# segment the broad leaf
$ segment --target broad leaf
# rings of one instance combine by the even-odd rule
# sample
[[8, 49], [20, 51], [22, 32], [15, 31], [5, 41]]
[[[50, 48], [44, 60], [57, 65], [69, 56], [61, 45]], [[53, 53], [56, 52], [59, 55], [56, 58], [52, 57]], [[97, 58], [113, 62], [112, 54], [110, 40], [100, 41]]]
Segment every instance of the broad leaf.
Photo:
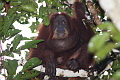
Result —
[[22, 70], [23, 72], [27, 70], [32, 68], [41, 64], [41, 60], [37, 59], [39, 58], [33, 57], [35, 58], [32, 58], [25, 63], [25, 65], [24, 65]]
[[45, 41], [43, 39], [39, 40], [35, 40], [25, 43], [26, 44], [18, 48], [18, 50], [22, 50], [30, 48], [36, 48], [37, 47], [36, 44], [40, 42], [41, 42]]
[[23, 73], [20, 73], [16, 75], [14, 79], [15, 80], [21, 80], [22, 74]]
[[120, 46], [119, 42], [118, 44], [113, 43], [109, 43], [109, 44], [104, 45], [101, 49], [96, 52], [96, 56], [98, 56], [98, 58], [103, 59], [108, 55], [111, 50], [115, 48], [120, 47]]
[[37, 11], [36, 7], [31, 4], [26, 4], [28, 5], [21, 5], [21, 9], [28, 12], [36, 13], [36, 9]]
[[6, 32], [6, 38], [10, 38], [14, 36], [20, 32], [21, 32], [21, 30], [15, 29], [9, 29], [7, 34]]
[[87, 46], [89, 46], [89, 50], [90, 52], [94, 52], [99, 50], [104, 46], [105, 42], [109, 39], [110, 35], [108, 32], [104, 32], [104, 33], [101, 34], [103, 35], [95, 35], [90, 41], [89, 45]]
[[13, 75], [16, 74], [16, 70], [18, 66], [18, 64], [17, 60], [9, 60], [5, 62], [4, 61], [4, 65], [7, 70], [7, 71], [9, 75]]
[[18, 35], [14, 38], [13, 43], [13, 52], [15, 50], [22, 39], [23, 38], [22, 35]]
[[32, 70], [25, 72], [22, 76], [21, 78], [25, 79], [29, 79], [37, 76], [41, 73], [40, 72], [35, 70]]

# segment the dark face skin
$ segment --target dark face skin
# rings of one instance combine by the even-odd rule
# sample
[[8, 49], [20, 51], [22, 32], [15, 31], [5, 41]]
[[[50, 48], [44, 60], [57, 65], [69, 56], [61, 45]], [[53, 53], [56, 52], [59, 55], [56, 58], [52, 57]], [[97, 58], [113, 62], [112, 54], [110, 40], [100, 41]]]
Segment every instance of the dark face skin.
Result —
[[75, 46], [77, 45], [77, 41], [74, 40], [77, 40], [77, 35], [75, 34], [71, 34], [71, 27], [69, 26], [71, 26], [68, 19], [65, 15], [59, 14], [55, 16], [52, 22], [53, 22], [52, 25], [53, 26], [50, 26], [52, 33], [53, 33], [52, 38], [51, 40], [47, 41], [47, 44], [46, 44], [49, 49], [53, 51], [58, 53], [59, 52], [63, 52], [70, 49]]
[[68, 23], [65, 17], [66, 16], [60, 15], [59, 15], [54, 19], [53, 23], [54, 22], [52, 27], [53, 29], [53, 37], [51, 38], [56, 39], [64, 39], [68, 37], [69, 31], [70, 30], [68, 26]]

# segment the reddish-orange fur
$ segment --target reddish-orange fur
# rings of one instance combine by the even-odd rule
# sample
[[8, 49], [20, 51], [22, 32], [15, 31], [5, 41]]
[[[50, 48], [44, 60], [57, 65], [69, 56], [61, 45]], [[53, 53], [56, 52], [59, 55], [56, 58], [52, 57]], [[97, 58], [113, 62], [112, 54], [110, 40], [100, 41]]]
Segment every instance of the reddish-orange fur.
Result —
[[[58, 62], [56, 63], [60, 64], [55, 67], [65, 68], [63, 69], [69, 69], [66, 66], [67, 62], [73, 58], [77, 59], [79, 61], [80, 65], [80, 69], [83, 69], [88, 70], [88, 69], [91, 64], [93, 60], [93, 56], [92, 55], [88, 53], [87, 48], [88, 43], [90, 39], [94, 34], [94, 33], [90, 26], [89, 25], [89, 24], [84, 25], [82, 21], [83, 19], [87, 19], [85, 17], [85, 11], [84, 6], [83, 4], [79, 2], [75, 2], [74, 5], [74, 9], [75, 9], [74, 11], [75, 13], [73, 17], [68, 16], [66, 13], [62, 13], [60, 14], [56, 13], [51, 15], [50, 18], [50, 25], [48, 26], [43, 25], [45, 24], [41, 24], [39, 27], [39, 33], [36, 39], [34, 40], [43, 39], [44, 39], [44, 42], [36, 44], [38, 45], [38, 47], [30, 50], [30, 54], [28, 58], [29, 59], [33, 57], [37, 57], [42, 60], [43, 63], [41, 64], [45, 65], [47, 61], [51, 61], [54, 60]], [[70, 35], [75, 36], [76, 39], [80, 38], [79, 41], [74, 40], [74, 42], [78, 44], [78, 45], [75, 46], [77, 47], [73, 47], [70, 49], [65, 51], [59, 52], [57, 54], [57, 52], [53, 50], [49, 50], [46, 45], [49, 45], [49, 41], [52, 40], [53, 32], [52, 28], [53, 22], [55, 16], [59, 16], [57, 15], [64, 15], [66, 18], [69, 24], [70, 30]], [[70, 78], [69, 80], [78, 80], [78, 79], [80, 80], [80, 78]], [[69, 79], [64, 78], [60, 78], [57, 80], [67, 80]], [[68, 46], [72, 46], [71, 44]], [[68, 41], [69, 43], [69, 40]], [[53, 58], [55, 59], [52, 59]]]

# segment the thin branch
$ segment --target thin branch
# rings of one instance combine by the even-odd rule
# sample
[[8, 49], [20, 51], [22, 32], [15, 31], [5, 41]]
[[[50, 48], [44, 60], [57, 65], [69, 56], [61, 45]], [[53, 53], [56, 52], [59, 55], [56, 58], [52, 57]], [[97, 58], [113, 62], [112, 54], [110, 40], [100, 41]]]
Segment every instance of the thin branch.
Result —
[[7, 12], [8, 14], [8, 11], [10, 7], [10, 3], [9, 2], [5, 2], [4, 5], [6, 14]]
[[[88, 72], [82, 69], [77, 72], [74, 72], [70, 70], [66, 70], [58, 68], [56, 70], [56, 76], [69, 77], [88, 77]], [[38, 71], [45, 72], [45, 68], [41, 65], [40, 66], [33, 68]], [[68, 75], [68, 73], [69, 73], [69, 74]]]
[[[76, 72], [69, 70], [66, 69], [56, 68], [56, 76], [69, 77], [88, 77], [88, 72], [82, 69], [77, 72]], [[45, 72], [45, 67], [42, 66], [44, 65], [40, 65], [34, 68], [33, 69], [41, 72]], [[21, 60], [23, 61], [19, 60], [18, 63], [18, 65], [23, 65], [28, 61], [24, 60], [25, 61]], [[69, 74], [68, 75], [68, 73], [69, 73]]]
[[86, 3], [89, 11], [92, 15], [94, 19], [94, 21], [97, 25], [101, 24], [101, 21], [99, 17], [98, 18], [98, 13], [96, 9], [95, 8], [95, 7], [91, 1], [87, 1]]

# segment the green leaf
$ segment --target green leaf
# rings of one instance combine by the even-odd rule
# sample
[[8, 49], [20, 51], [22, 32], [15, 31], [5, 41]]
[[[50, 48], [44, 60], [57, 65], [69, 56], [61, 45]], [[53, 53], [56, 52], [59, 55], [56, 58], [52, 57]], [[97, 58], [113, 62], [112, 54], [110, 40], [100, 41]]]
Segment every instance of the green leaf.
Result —
[[13, 80], [13, 75], [8, 75], [7, 78], [7, 80]]
[[6, 0], [6, 2], [10, 2], [12, 0]]
[[5, 35], [6, 39], [8, 36], [10, 38], [14, 36], [20, 32], [21, 32], [21, 30], [15, 29], [9, 29], [7, 34]]
[[110, 34], [108, 32], [104, 32], [104, 33], [101, 34], [103, 35], [95, 35], [90, 41], [88, 45], [89, 49], [89, 51], [94, 53], [96, 51], [100, 50], [104, 45], [107, 40], [108, 38], [109, 40]]
[[2, 40], [4, 38], [2, 38], [4, 35], [4, 31], [2, 31], [4, 30], [0, 31], [0, 39]]
[[27, 4], [29, 5], [21, 5], [21, 9], [25, 11], [30, 12], [36, 13], [37, 11], [36, 7], [31, 4]]
[[38, 4], [34, 1], [36, 0], [30, 0], [31, 5], [32, 4], [37, 8], [38, 8]]
[[11, 0], [11, 2], [15, 2], [20, 1], [22, 0]]
[[104, 22], [106, 23], [102, 23], [102, 24], [98, 26], [99, 28], [104, 30], [105, 29], [110, 31], [108, 32], [112, 35], [112, 39], [118, 42], [120, 41], [120, 33], [115, 26], [115, 25], [109, 22]]
[[39, 9], [39, 17], [42, 18], [43, 18], [43, 17], [47, 11], [46, 12], [46, 7], [41, 6]]
[[29, 38], [25, 37], [24, 36], [22, 40], [31, 40]]
[[15, 80], [21, 80], [22, 74], [23, 73], [20, 73], [16, 75], [14, 79]]
[[114, 70], [114, 71], [120, 68], [120, 62], [117, 60], [116, 59], [113, 63], [112, 70]]
[[117, 42], [120, 42], [120, 33], [116, 34], [114, 34], [112, 38], [114, 40]]
[[101, 29], [105, 29], [113, 31], [113, 32], [117, 30], [114, 25], [115, 24], [113, 24], [110, 22], [105, 22], [97, 26]]
[[35, 31], [38, 27], [38, 25], [36, 25], [36, 22], [32, 22], [32, 26], [31, 24], [30, 28], [33, 34], [34, 31], [35, 33]]
[[45, 7], [41, 6], [39, 9], [39, 15], [41, 19], [42, 17], [43, 21], [43, 22], [46, 26], [50, 24], [49, 15], [48, 17], [49, 13], [47, 10], [47, 7]]
[[13, 15], [10, 17], [6, 16], [4, 24], [4, 28], [3, 26], [4, 30], [3, 28], [4, 33], [5, 35], [7, 31], [8, 32], [9, 27], [10, 28], [14, 21], [15, 17], [15, 15]]
[[38, 3], [40, 3], [44, 1], [45, 0], [38, 0]]
[[114, 24], [110, 22], [105, 22], [98, 26], [99, 28], [105, 30], [103, 29], [109, 30], [112, 35], [116, 34], [120, 33], [119, 32], [116, 28]]
[[120, 70], [119, 70], [114, 73], [112, 78], [110, 79], [113, 80], [120, 80]]
[[3, 9], [4, 5], [4, 3], [0, 3], [0, 10]]
[[6, 50], [2, 52], [2, 56], [8, 56], [12, 53], [8, 50]]
[[49, 16], [47, 15], [45, 15], [43, 21], [44, 25], [48, 26], [50, 23]]
[[22, 39], [23, 38], [22, 35], [18, 35], [14, 38], [13, 43], [13, 52], [15, 50]]
[[18, 66], [17, 60], [9, 60], [5, 62], [4, 63], [4, 67], [7, 69], [8, 75], [12, 75], [16, 74], [16, 70]]
[[0, 17], [0, 32], [3, 28], [3, 17]]
[[17, 9], [18, 10], [20, 9], [17, 7], [11, 7], [13, 8], [9, 8], [7, 16], [9, 21], [9, 17], [14, 15], [16, 19], [16, 14], [15, 14]]
[[39, 58], [33, 57], [35, 58], [32, 58], [26, 62], [24, 66], [23, 67], [22, 72], [23, 72], [37, 66], [41, 64], [41, 60], [37, 59]]
[[17, 6], [21, 5], [22, 2], [20, 1], [16, 1], [18, 2], [10, 2], [10, 5], [13, 6]]
[[45, 40], [41, 39], [39, 40], [35, 40], [25, 43], [26, 44], [18, 48], [18, 50], [22, 50], [30, 48], [35, 48], [36, 46], [35, 45], [40, 42], [43, 42]]
[[120, 46], [119, 42], [118, 44], [113, 43], [109, 43], [105, 45], [101, 48], [101, 49], [96, 52], [96, 56], [98, 56], [98, 58], [103, 59], [108, 55], [111, 50], [115, 48], [120, 47]]
[[30, 1], [28, 0], [22, 0], [22, 4], [25, 5], [29, 4]]
[[29, 79], [37, 76], [41, 73], [40, 72], [35, 70], [31, 70], [29, 71], [24, 73], [21, 78], [25, 79]]
[[58, 12], [57, 11], [56, 9], [49, 9], [49, 12], [54, 13]]

